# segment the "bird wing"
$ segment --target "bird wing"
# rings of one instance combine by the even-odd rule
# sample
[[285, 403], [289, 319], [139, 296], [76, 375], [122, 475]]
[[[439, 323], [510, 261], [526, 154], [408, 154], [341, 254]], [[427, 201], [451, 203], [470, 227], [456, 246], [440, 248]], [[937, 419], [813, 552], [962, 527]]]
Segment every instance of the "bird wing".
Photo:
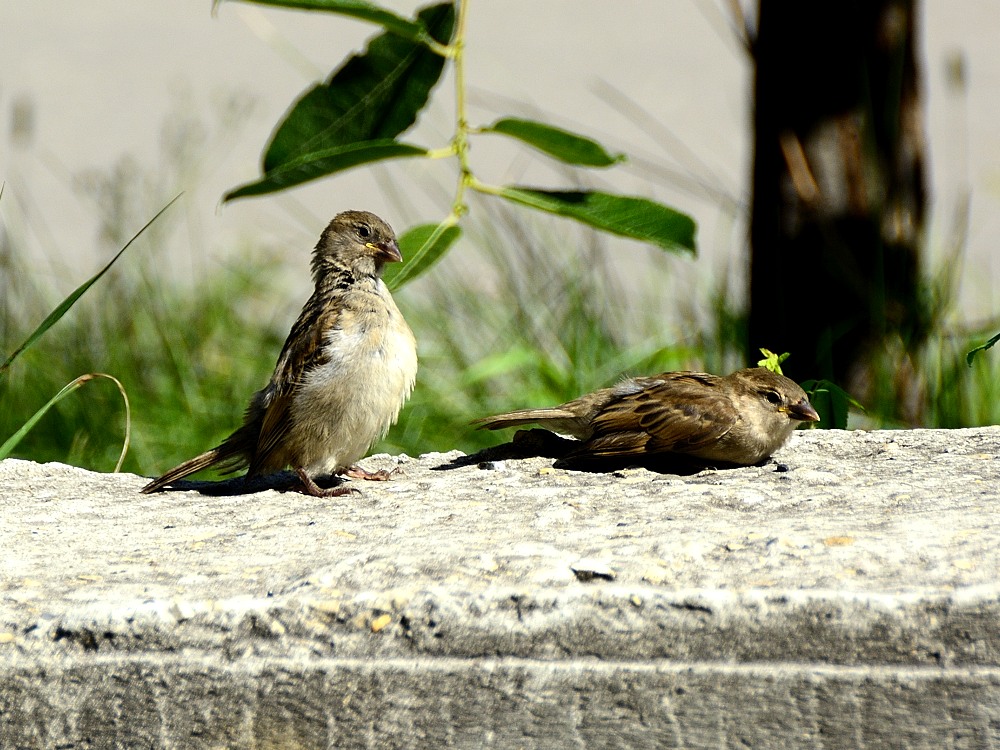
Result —
[[609, 398], [613, 398], [613, 389], [606, 387], [555, 407], [547, 408], [524, 409], [479, 419], [472, 421], [481, 429], [494, 430], [534, 423], [553, 432], [571, 435], [580, 440], [585, 440], [592, 435], [591, 418]]
[[628, 380], [616, 389], [616, 396], [593, 417], [593, 435], [574, 453], [581, 456], [610, 457], [657, 453], [691, 453], [722, 438], [738, 421], [739, 416], [731, 401], [718, 387], [721, 378], [710, 374], [683, 372]]
[[[477, 425], [477, 429], [495, 430], [537, 423], [556, 432], [564, 432], [568, 434], [576, 434], [580, 429], [581, 418], [577, 414], [561, 407], [553, 408], [525, 409], [473, 420], [472, 424]], [[587, 430], [584, 423], [582, 429]]]
[[328, 361], [324, 345], [328, 331], [337, 326], [341, 311], [341, 306], [322, 301], [313, 296], [305, 306], [287, 337], [270, 382], [260, 393], [260, 404], [251, 403], [246, 417], [249, 422], [255, 409], [263, 409], [256, 449], [250, 463], [249, 474], [284, 468], [275, 464], [276, 454], [291, 427], [290, 408], [297, 390], [308, 372]]

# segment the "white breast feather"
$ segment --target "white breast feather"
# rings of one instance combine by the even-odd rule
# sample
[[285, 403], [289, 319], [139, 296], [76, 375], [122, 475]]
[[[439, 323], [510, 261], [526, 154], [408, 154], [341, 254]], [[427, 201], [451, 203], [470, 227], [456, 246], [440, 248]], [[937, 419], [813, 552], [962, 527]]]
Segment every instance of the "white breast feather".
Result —
[[352, 326], [351, 330], [333, 329], [328, 332], [324, 351], [329, 361], [309, 372], [298, 394], [296, 413], [302, 415], [294, 430], [303, 437], [302, 444], [315, 446], [302, 460], [310, 474], [330, 473], [349, 466], [363, 457], [373, 443], [385, 435], [413, 388], [417, 369], [416, 351], [413, 336], [386, 290], [384, 296], [389, 308], [388, 324], [378, 331]]

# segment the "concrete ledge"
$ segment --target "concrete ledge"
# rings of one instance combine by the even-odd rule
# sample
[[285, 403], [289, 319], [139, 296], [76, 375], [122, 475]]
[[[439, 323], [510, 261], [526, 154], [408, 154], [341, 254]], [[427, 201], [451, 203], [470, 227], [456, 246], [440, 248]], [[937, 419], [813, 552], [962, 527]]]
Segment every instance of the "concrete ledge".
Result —
[[457, 453], [368, 459], [367, 468], [400, 466], [406, 474], [386, 483], [362, 483], [362, 495], [323, 500], [268, 489], [249, 495], [206, 495], [196, 490], [142, 496], [142, 478], [13, 460], [0, 463], [0, 543], [6, 554], [0, 582], [0, 747], [325, 748], [426, 747], [550, 748], [771, 747], [999, 747], [1000, 736], [1000, 427], [976, 430], [881, 432], [800, 432], [770, 465], [677, 477], [636, 468], [604, 475], [558, 470], [545, 458], [470, 463]]
[[5, 699], [19, 704], [5, 716], [4, 747], [232, 747], [236, 748], [507, 747], [685, 748], [690, 747], [992, 747], [996, 741], [1000, 670], [943, 670], [927, 668], [839, 667], [611, 662], [581, 660], [457, 659], [201, 659], [180, 655], [121, 660], [103, 657], [62, 663], [57, 673], [16, 672], [5, 677]]

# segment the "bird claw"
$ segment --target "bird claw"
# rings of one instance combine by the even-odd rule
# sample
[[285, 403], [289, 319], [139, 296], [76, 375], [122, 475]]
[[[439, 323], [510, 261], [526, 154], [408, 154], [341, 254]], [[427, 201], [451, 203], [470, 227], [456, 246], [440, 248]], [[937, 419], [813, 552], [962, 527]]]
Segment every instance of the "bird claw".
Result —
[[326, 498], [331, 497], [337, 497], [352, 493], [361, 493], [357, 488], [347, 485], [340, 485], [326, 489], [319, 487], [313, 479], [307, 474], [303, 468], [297, 468], [296, 471], [302, 485], [293, 489], [307, 495]]
[[374, 472], [370, 472], [357, 465], [353, 465], [342, 472], [343, 475], [352, 478], [373, 481], [387, 481], [394, 475], [402, 473], [398, 466], [390, 470], [382, 469]]

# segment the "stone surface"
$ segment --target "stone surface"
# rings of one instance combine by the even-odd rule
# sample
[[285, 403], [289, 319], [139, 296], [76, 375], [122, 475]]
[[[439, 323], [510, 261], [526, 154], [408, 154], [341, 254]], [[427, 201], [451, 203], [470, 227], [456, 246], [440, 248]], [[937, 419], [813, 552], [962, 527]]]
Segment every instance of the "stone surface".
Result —
[[[949, 431], [801, 432], [768, 465], [676, 476], [636, 468], [602, 474], [554, 469], [550, 459], [469, 460], [458, 453], [369, 458], [365, 468], [401, 468], [389, 482], [355, 482], [362, 493], [322, 500], [273, 489], [234, 495], [239, 485], [191, 483], [192, 490], [140, 495], [143, 478], [13, 460], [0, 462], [0, 747], [325, 748], [1000, 747], [1000, 428]], [[285, 489], [289, 479], [280, 476], [265, 485]]]

